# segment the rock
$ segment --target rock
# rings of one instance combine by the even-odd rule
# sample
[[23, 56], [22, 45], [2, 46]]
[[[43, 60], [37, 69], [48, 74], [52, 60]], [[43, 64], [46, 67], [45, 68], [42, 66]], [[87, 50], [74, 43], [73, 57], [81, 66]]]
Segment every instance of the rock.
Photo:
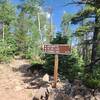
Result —
[[69, 96], [65, 94], [62, 94], [63, 98], [63, 99], [60, 100], [71, 100], [73, 99]]
[[72, 98], [67, 95], [60, 93], [56, 96], [55, 100], [72, 100]]
[[33, 74], [36, 74], [34, 75], [38, 74], [38, 71], [37, 70], [34, 70]]
[[41, 81], [43, 80], [39, 81], [39, 83], [37, 85], [40, 87], [46, 87], [50, 85], [45, 81]]
[[43, 77], [43, 81], [49, 82], [49, 75], [47, 74], [46, 73]]
[[58, 76], [57, 82], [61, 82], [60, 78]]
[[[97, 100], [93, 95], [90, 100]], [[100, 100], [100, 99], [99, 98], [99, 100]]]
[[96, 91], [95, 89], [94, 95], [100, 95], [100, 93], [98, 89]]
[[80, 87], [75, 85], [71, 87], [71, 90], [69, 95], [72, 96], [72, 97], [76, 95], [80, 95], [81, 94]]
[[55, 100], [55, 93], [51, 92], [49, 94], [48, 100]]
[[31, 100], [39, 100], [39, 99], [35, 97]]
[[65, 83], [65, 92], [68, 96], [71, 92], [71, 89], [72, 87], [68, 80], [66, 80]]
[[74, 85], [80, 86], [82, 83], [80, 80], [74, 80]]
[[53, 81], [54, 80], [54, 76], [50, 76], [50, 81]]
[[52, 90], [52, 86], [50, 84], [48, 88], [47, 87], [49, 94]]
[[80, 95], [76, 95], [75, 98], [75, 100], [84, 100], [84, 98]]
[[46, 88], [41, 87], [40, 90], [39, 88], [35, 95], [33, 99], [34, 100], [45, 100], [42, 98], [45, 98], [45, 92], [47, 91]]
[[32, 89], [32, 86], [29, 84], [25, 84], [24, 87], [24, 89]]
[[48, 100], [72, 100], [72, 98], [65, 94], [61, 93], [55, 93], [53, 90], [53, 92], [49, 94], [49, 96]]
[[68, 83], [69, 85], [69, 80], [67, 78], [64, 82], [67, 84]]
[[39, 73], [36, 73], [35, 76], [38, 77], [39, 75]]
[[95, 96], [96, 100], [100, 100], [100, 93], [99, 93]]
[[81, 90], [80, 95], [84, 96], [89, 93], [86, 92], [88, 92], [86, 87], [83, 85], [80, 86], [80, 92]]
[[91, 95], [86, 95], [84, 98], [84, 100], [91, 100]]
[[64, 100], [74, 100], [72, 98], [68, 96], [64, 96], [63, 99]]
[[[55, 95], [55, 99], [53, 100], [63, 100], [64, 98], [62, 93], [57, 93], [59, 94]], [[66, 100], [68, 100], [67, 98]]]

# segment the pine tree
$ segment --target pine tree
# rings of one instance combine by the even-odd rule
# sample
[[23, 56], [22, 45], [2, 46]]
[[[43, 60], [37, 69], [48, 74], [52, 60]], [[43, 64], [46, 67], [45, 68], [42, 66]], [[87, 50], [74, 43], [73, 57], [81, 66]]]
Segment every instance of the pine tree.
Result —
[[[100, 24], [99, 26], [100, 22], [100, 18], [99, 14], [100, 8], [100, 1], [98, 0], [93, 1], [95, 0], [85, 0], [83, 1], [75, 2], [72, 4], [83, 4], [85, 5], [83, 10], [79, 12], [71, 19], [73, 24], [81, 23], [86, 20], [86, 22], [81, 26], [77, 29], [76, 34], [78, 36], [83, 36], [81, 35], [85, 36], [85, 40], [81, 42], [86, 45], [85, 46], [89, 45], [90, 43], [92, 47], [91, 50], [91, 62], [93, 62], [100, 57], [100, 44], [99, 46], [100, 40]], [[89, 40], [89, 35], [91, 35], [92, 34], [91, 40], [90, 38]], [[92, 70], [93, 69], [92, 66], [88, 69]]]
[[[2, 34], [3, 40], [4, 42], [5, 33], [6, 31], [6, 33], [10, 31], [10, 25], [15, 18], [16, 16], [15, 17], [16, 13], [15, 15], [15, 9], [11, 3], [7, 0], [0, 0], [0, 22], [2, 25]], [[5, 30], [8, 29], [8, 31]]]
[[[85, 58], [84, 58], [86, 66], [85, 67], [86, 71], [85, 69], [85, 75], [84, 77], [85, 81], [84, 81], [87, 86], [91, 88], [95, 88], [95, 89], [99, 87], [100, 87], [100, 1], [98, 0], [78, 0], [80, 1], [75, 1], [71, 3], [68, 4], [74, 4], [83, 5], [84, 8], [74, 15], [71, 20], [72, 22], [72, 24], [80, 24], [80, 25], [76, 31], [75, 34], [79, 39], [80, 41], [79, 40], [79, 44], [83, 49], [83, 53], [85, 54], [83, 54]], [[90, 60], [90, 63], [86, 61], [89, 60]], [[90, 53], [90, 54], [88, 53], [89, 51]], [[89, 57], [89, 58], [86, 57], [90, 56]]]

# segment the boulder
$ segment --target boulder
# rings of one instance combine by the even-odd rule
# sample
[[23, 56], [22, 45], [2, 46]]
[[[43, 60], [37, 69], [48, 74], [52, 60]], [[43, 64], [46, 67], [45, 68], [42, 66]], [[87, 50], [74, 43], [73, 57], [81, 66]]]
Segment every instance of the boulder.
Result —
[[45, 100], [42, 98], [45, 98], [45, 94], [47, 90], [45, 90], [47, 89], [42, 87], [39, 89], [38, 90], [35, 95], [34, 94], [33, 100]]
[[43, 81], [49, 82], [49, 75], [47, 74], [46, 73], [43, 77]]

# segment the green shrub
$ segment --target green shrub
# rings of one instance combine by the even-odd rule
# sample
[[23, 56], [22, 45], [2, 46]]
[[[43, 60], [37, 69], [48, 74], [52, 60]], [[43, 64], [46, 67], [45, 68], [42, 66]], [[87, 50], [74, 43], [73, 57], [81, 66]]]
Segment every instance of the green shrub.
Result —
[[10, 57], [11, 59], [15, 54], [15, 53], [17, 50], [16, 42], [13, 36], [11, 34], [6, 36], [4, 42], [1, 38], [0, 43], [0, 62], [6, 62], [10, 61]]
[[100, 88], [100, 80], [95, 79], [91, 78], [93, 79], [89, 79], [85, 80], [85, 85], [88, 87], [93, 89]]
[[92, 72], [85, 73], [85, 74], [84, 77], [85, 75], [83, 82], [84, 80], [85, 85], [90, 88], [97, 89], [95, 88], [100, 88], [100, 62], [99, 62], [93, 66], [93, 72], [91, 73]]

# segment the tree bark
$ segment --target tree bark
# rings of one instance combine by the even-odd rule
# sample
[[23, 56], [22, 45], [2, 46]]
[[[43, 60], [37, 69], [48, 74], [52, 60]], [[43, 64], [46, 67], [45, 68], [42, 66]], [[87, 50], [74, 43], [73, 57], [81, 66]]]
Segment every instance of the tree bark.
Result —
[[95, 13], [96, 13], [95, 19], [95, 23], [96, 25], [94, 29], [93, 40], [92, 51], [91, 62], [95, 61], [99, 56], [98, 55], [98, 51], [99, 41], [100, 31], [99, 33], [100, 28], [99, 30], [100, 27], [98, 26], [97, 25], [98, 21], [99, 23], [99, 16], [97, 16], [97, 9]]

